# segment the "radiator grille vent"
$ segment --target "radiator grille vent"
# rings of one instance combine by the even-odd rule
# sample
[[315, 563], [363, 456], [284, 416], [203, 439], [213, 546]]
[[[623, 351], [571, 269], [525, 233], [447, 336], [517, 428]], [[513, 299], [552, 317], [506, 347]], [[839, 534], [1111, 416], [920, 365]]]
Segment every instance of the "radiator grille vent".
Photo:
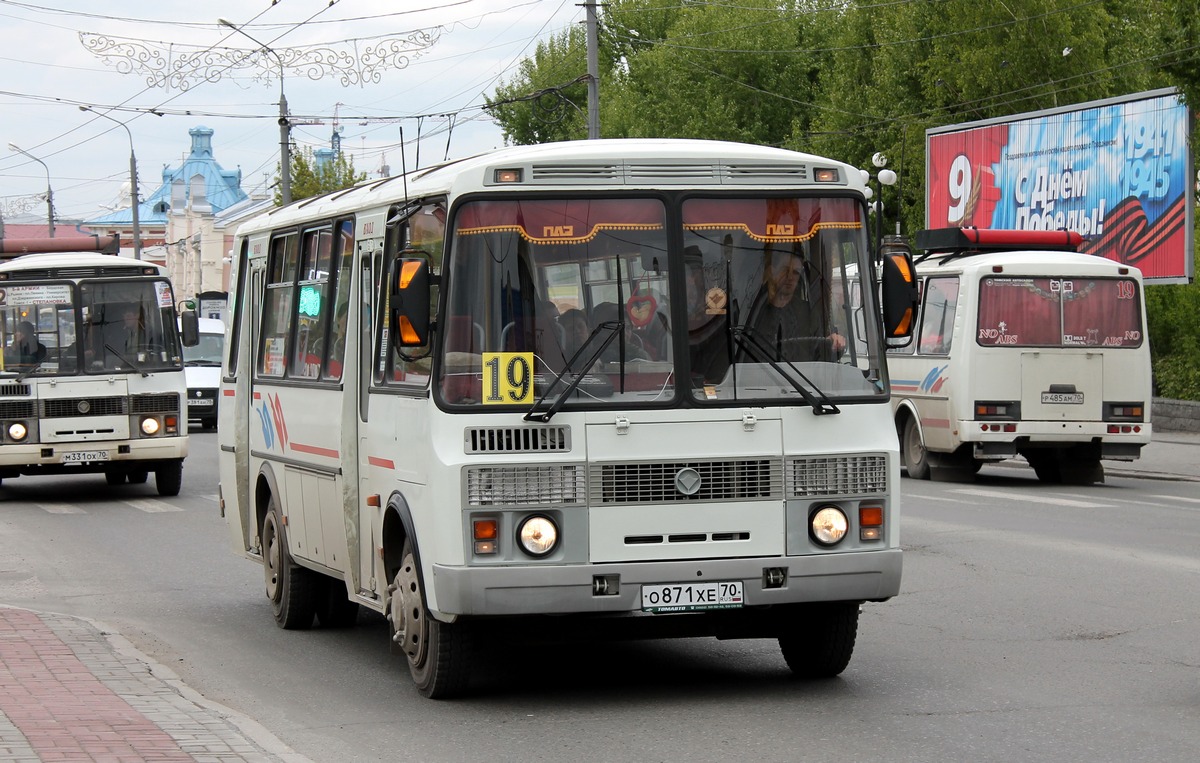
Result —
[[466, 505], [474, 507], [571, 505], [583, 505], [585, 491], [584, 468], [574, 465], [548, 465], [544, 466], [510, 466], [468, 467], [465, 472]]
[[32, 400], [25, 400], [23, 401], [6, 401], [0, 402], [0, 419], [19, 419], [32, 418], [36, 416], [36, 403]]
[[467, 429], [465, 435], [465, 451], [470, 454], [526, 452], [569, 452], [571, 448], [569, 427], [481, 427]]
[[29, 396], [31, 392], [31, 387], [27, 384], [18, 384], [10, 383], [0, 385], [0, 396]]
[[834, 495], [860, 495], [885, 493], [887, 489], [887, 461], [884, 455], [857, 455], [851, 456], [807, 457], [789, 459], [788, 464], [789, 497], [800, 497]]
[[127, 414], [127, 397], [72, 398], [48, 399], [43, 401], [45, 418], [63, 418], [85, 416], [121, 415]]
[[[777, 459], [746, 459], [729, 461], [689, 461], [609, 464], [591, 465], [590, 498], [593, 505], [701, 501], [758, 500], [782, 497], [781, 464]], [[692, 494], [685, 494], [676, 486], [676, 477], [682, 470], [693, 470], [699, 478], [699, 485]]]
[[136, 414], [151, 413], [164, 413], [179, 412], [180, 408], [179, 394], [174, 393], [166, 393], [162, 394], [140, 395], [131, 398], [132, 404], [132, 413]]

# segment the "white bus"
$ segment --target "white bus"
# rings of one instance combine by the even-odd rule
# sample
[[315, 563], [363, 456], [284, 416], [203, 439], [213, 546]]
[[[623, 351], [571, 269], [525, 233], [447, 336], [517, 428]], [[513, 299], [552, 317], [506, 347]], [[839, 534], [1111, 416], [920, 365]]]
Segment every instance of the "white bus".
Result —
[[[382, 613], [422, 695], [443, 698], [467, 689], [475, 638], [530, 623], [544, 636], [579, 626], [591, 635], [777, 637], [789, 668], [803, 676], [836, 676], [851, 658], [861, 603], [895, 597], [900, 585], [898, 450], [888, 405], [884, 341], [905, 341], [916, 297], [907, 254], [872, 265], [861, 172], [840, 162], [778, 149], [704, 141], [602, 140], [506, 149], [296, 203], [246, 222], [237, 233], [219, 421], [221, 506], [236, 552], [262, 564], [275, 621], [286, 629], [351, 625], [362, 607]], [[796, 344], [802, 360], [780, 359], [780, 336], [757, 336], [752, 324], [766, 260], [782, 255], [804, 256], [813, 268], [806, 305], [825, 326]], [[881, 318], [874, 276], [856, 304], [865, 305], [862, 348], [839, 352], [833, 334], [853, 316], [832, 313], [831, 291], [859, 288], [843, 275], [849, 267], [881, 273], [887, 320]]]
[[969, 479], [982, 464], [1023, 456], [1043, 483], [1087, 484], [1103, 480], [1102, 459], [1132, 461], [1150, 440], [1151, 368], [1141, 273], [1135, 268], [1096, 256], [1075, 253], [1081, 237], [1064, 231], [1010, 231], [949, 228], [921, 232], [916, 239], [916, 265], [921, 294], [916, 341], [908, 347], [888, 350], [896, 423], [905, 470], [913, 478]]
[[[0, 480], [25, 475], [103, 473], [110, 485], [145, 483], [153, 471], [158, 494], [172, 497], [180, 492], [183, 461], [188, 451], [181, 341], [172, 286], [164, 267], [100, 252], [116, 250], [116, 237], [97, 237], [88, 251], [78, 251], [79, 243], [68, 240], [0, 240], [0, 428]], [[195, 341], [195, 316], [183, 315], [183, 343]]]

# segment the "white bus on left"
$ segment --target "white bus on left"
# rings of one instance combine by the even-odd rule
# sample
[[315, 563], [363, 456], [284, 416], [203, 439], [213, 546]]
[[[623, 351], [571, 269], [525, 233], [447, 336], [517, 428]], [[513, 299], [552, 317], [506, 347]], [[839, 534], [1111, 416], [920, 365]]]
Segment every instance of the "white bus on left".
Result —
[[115, 255], [116, 237], [97, 237], [87, 252], [75, 240], [0, 240], [0, 428], [0, 480], [25, 475], [103, 473], [109, 484], [144, 483], [152, 472], [159, 495], [176, 496], [181, 487], [183, 461], [188, 451], [182, 345], [196, 342], [195, 313], [185, 313], [178, 324], [174, 292], [164, 267]]

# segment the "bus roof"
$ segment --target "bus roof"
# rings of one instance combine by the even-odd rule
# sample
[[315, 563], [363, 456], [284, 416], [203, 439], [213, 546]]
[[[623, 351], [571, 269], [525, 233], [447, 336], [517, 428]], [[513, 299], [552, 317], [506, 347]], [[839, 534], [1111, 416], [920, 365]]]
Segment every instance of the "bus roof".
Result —
[[[842, 162], [791, 150], [732, 142], [683, 139], [604, 139], [510, 147], [386, 178], [363, 182], [354, 187], [273, 209], [244, 223], [241, 232], [282, 227], [351, 210], [378, 207], [440, 193], [460, 194], [470, 191], [496, 191], [520, 187], [531, 191], [634, 188], [661, 189], [692, 187], [735, 188], [774, 188], [823, 187], [861, 191], [865, 187], [860, 170]], [[499, 181], [498, 170], [519, 170], [520, 181], [509, 183]], [[833, 169], [832, 179], [820, 182], [814, 180], [815, 169]]]
[[62, 275], [69, 277], [81, 274], [70, 271], [81, 269], [96, 271], [90, 275], [131, 275], [138, 270], [143, 275], [166, 275], [166, 269], [154, 263], [115, 255], [86, 252], [70, 252], [68, 253], [45, 253], [27, 254], [0, 261], [0, 272], [19, 272], [31, 270], [51, 272], [60, 270]]

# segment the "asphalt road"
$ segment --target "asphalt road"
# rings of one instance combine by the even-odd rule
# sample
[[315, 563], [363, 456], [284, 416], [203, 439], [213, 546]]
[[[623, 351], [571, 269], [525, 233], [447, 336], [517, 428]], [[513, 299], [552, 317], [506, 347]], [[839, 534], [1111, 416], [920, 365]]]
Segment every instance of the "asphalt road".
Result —
[[[0, 603], [86, 616], [111, 625], [206, 696], [251, 716], [313, 762], [410, 758], [425, 761], [600, 761], [993, 760], [1102, 761], [1199, 759], [1200, 595], [1200, 497], [1188, 476], [1150, 468], [1111, 468], [1105, 484], [1075, 488], [1041, 486], [1026, 467], [989, 465], [972, 485], [905, 481], [902, 538], [906, 551], [903, 593], [891, 602], [865, 605], [854, 659], [840, 679], [815, 683], [793, 681], [774, 642], [693, 640], [492, 649], [481, 665], [473, 698], [433, 703], [416, 695], [401, 659], [388, 654], [383, 618], [365, 613], [354, 630], [287, 632], [276, 629], [263, 593], [260, 568], [232, 553], [216, 505], [216, 435], [195, 432], [180, 497], [159, 499], [152, 484], [109, 488], [101, 477], [6, 480], [0, 490]], [[1187, 441], [1153, 451], [1158, 464], [1194, 463]]]

